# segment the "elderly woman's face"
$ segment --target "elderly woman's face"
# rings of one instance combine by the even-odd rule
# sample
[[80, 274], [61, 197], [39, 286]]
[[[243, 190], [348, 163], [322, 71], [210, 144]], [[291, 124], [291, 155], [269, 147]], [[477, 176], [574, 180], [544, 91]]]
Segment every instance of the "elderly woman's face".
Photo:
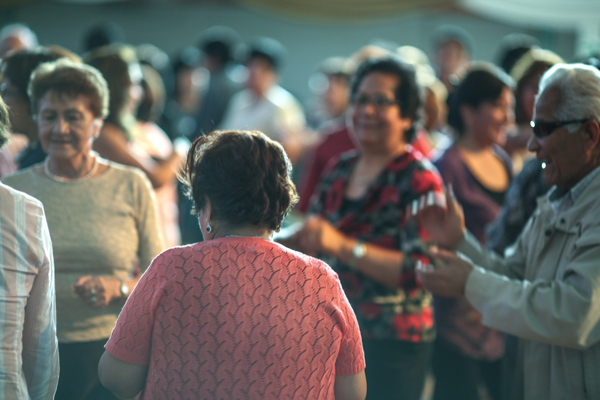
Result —
[[363, 78], [353, 98], [350, 110], [351, 127], [355, 137], [363, 148], [375, 149], [386, 151], [394, 151], [401, 145], [405, 144], [405, 133], [412, 125], [412, 119], [403, 117], [400, 107], [396, 102], [395, 91], [400, 82], [399, 78], [395, 75], [387, 73], [373, 72]]
[[101, 118], [95, 117], [90, 108], [90, 99], [82, 95], [74, 97], [49, 91], [40, 99], [38, 109], [37, 118], [40, 141], [45, 152], [51, 157], [58, 159], [73, 159], [90, 152], [94, 138], [98, 136], [103, 122]]

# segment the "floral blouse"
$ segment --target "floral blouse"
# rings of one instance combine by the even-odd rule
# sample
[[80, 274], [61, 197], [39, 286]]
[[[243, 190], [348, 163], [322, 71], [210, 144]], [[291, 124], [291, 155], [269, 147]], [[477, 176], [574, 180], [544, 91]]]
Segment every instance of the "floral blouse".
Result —
[[363, 339], [393, 339], [414, 342], [431, 342], [435, 336], [431, 294], [422, 287], [416, 277], [415, 270], [416, 260], [424, 257], [425, 244], [428, 239], [427, 233], [418, 227], [414, 219], [406, 219], [406, 211], [413, 201], [431, 191], [442, 193], [443, 189], [442, 180], [434, 166], [417, 151], [409, 147], [407, 152], [391, 161], [368, 189], [364, 198], [355, 201], [345, 198], [346, 185], [359, 158], [357, 152], [344, 153], [324, 174], [317, 192], [312, 200], [310, 213], [320, 215], [346, 235], [383, 248], [401, 250], [405, 253], [400, 281], [395, 288], [385, 285], [355, 270], [333, 257], [320, 255], [338, 274], [346, 294], [356, 314]]

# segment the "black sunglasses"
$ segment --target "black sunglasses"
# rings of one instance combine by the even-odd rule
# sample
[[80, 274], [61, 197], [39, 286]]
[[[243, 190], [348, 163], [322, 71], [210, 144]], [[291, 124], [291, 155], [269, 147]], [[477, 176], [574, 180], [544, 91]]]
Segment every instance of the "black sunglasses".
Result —
[[562, 126], [578, 123], [582, 123], [587, 122], [590, 118], [575, 120], [561, 121], [549, 122], [541, 121], [531, 121], [530, 124], [536, 137], [539, 138], [544, 138], [550, 135], [553, 131]]

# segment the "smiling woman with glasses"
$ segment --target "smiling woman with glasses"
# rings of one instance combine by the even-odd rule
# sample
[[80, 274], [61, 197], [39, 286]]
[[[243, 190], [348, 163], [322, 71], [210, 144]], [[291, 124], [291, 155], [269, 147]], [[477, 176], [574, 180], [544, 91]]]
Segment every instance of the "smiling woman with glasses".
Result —
[[415, 278], [416, 250], [428, 237], [414, 220], [407, 221], [405, 210], [419, 195], [442, 190], [441, 178], [431, 163], [409, 145], [414, 139], [418, 117], [422, 104], [413, 68], [393, 57], [381, 59], [370, 59], [360, 66], [351, 85], [351, 102], [348, 121], [351, 134], [359, 150], [343, 154], [324, 174], [309, 211], [311, 215], [295, 237], [299, 248], [328, 262], [339, 275], [343, 287], [358, 318], [364, 345], [367, 368], [368, 399], [419, 399], [435, 336], [431, 296]]

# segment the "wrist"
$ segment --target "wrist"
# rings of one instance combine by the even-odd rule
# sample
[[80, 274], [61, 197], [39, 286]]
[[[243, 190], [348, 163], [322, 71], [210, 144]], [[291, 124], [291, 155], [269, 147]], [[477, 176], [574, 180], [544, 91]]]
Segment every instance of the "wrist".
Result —
[[361, 241], [357, 240], [355, 244], [352, 247], [350, 253], [350, 259], [347, 264], [353, 269], [357, 269], [357, 265], [360, 260], [365, 256], [367, 252], [367, 248], [365, 244]]
[[114, 300], [118, 300], [126, 298], [129, 293], [129, 288], [125, 282], [121, 279], [119, 278], [115, 278], [115, 283], [116, 281], [113, 298]]

